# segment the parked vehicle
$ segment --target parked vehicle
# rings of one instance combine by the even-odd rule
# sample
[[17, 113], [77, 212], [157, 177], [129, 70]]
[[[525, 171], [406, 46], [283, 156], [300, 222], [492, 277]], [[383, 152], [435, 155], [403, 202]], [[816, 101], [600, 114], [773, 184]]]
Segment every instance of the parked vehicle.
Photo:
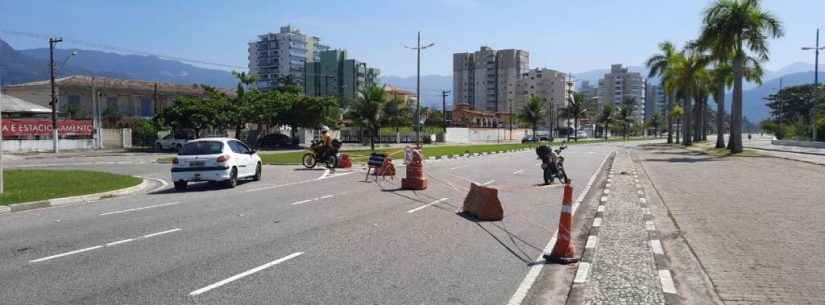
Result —
[[530, 135], [525, 135], [522, 139], [521, 143], [528, 143], [539, 142], [548, 141], [552, 142], [554, 140], [553, 139], [546, 135], [540, 135], [536, 136]]
[[315, 167], [319, 162], [323, 164], [328, 168], [332, 169], [337, 167], [338, 163], [338, 157], [337, 155], [342, 143], [335, 138], [332, 142], [333, 150], [324, 151], [323, 141], [313, 140], [308, 153], [303, 156], [302, 160], [305, 167], [310, 169]]
[[257, 141], [257, 147], [270, 149], [285, 148], [293, 147], [293, 140], [289, 136], [278, 133], [273, 134], [269, 134], [264, 136]]
[[261, 180], [262, 162], [257, 152], [238, 140], [231, 138], [203, 138], [190, 141], [184, 145], [178, 155], [173, 161], [173, 165], [171, 169], [171, 176], [176, 190], [185, 190], [189, 182], [197, 182], [201, 181], [220, 182], [231, 188], [236, 186], [239, 180], [247, 178], [256, 181]]
[[534, 136], [530, 135], [526, 135], [522, 138], [521, 142], [522, 144], [526, 143], [530, 143], [538, 141], [537, 140]]
[[173, 150], [179, 152], [185, 143], [186, 144], [188, 141], [193, 139], [193, 137], [187, 137], [177, 136], [170, 134], [160, 139], [156, 140], [154, 144], [155, 150], [160, 151], [169, 150]]
[[564, 183], [568, 180], [564, 167], [564, 157], [560, 155], [562, 151], [568, 147], [560, 145], [559, 149], [554, 150], [550, 147], [546, 145], [542, 145], [536, 148], [536, 152], [540, 160], [542, 160], [542, 164], [544, 184], [551, 184], [556, 178], [560, 183]]

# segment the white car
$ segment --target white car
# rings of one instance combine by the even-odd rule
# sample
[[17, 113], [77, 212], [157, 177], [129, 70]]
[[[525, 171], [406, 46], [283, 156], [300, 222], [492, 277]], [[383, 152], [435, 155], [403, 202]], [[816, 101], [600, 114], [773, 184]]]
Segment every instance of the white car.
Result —
[[171, 134], [169, 134], [160, 139], [156, 140], [154, 144], [156, 150], [158, 151], [169, 150], [173, 150], [179, 152], [185, 143], [192, 139], [190, 138], [180, 138], [176, 137]]
[[202, 138], [186, 142], [174, 160], [171, 170], [171, 176], [176, 190], [185, 190], [189, 182], [207, 181], [214, 182], [223, 182], [229, 187], [235, 187], [240, 179], [248, 178], [254, 181], [261, 180], [262, 160], [255, 150], [251, 149], [239, 140], [231, 138]]

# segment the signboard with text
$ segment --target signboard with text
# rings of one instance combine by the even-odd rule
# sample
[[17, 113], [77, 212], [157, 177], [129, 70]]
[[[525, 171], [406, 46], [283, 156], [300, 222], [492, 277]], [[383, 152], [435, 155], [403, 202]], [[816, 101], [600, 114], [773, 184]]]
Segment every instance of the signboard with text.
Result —
[[[51, 136], [52, 132], [52, 122], [48, 119], [2, 119], [2, 134], [3, 138], [25, 138], [38, 136], [43, 137]], [[58, 129], [60, 136], [87, 136], [91, 137], [93, 130], [92, 120], [58, 120]]]

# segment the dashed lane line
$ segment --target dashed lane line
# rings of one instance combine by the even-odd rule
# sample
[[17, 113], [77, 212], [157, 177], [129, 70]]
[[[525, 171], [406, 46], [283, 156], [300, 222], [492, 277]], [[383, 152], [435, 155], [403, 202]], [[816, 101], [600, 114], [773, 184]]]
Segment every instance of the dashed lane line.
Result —
[[197, 296], [204, 293], [232, 282], [238, 280], [255, 273], [279, 264], [304, 254], [303, 252], [297, 252], [278, 259], [260, 266], [256, 267], [233, 276], [196, 290], [189, 293], [189, 296]]
[[41, 258], [30, 260], [29, 263], [38, 263], [71, 255], [78, 254], [107, 247], [123, 244], [143, 239], [146, 239], [154, 237], [171, 233], [182, 230], [183, 229], [177, 228], [168, 230], [144, 235], [139, 237], [120, 240], [103, 244], [81, 249], [57, 254]]
[[99, 214], [99, 216], [104, 216], [111, 215], [120, 214], [138, 211], [155, 208], [167, 206], [176, 205], [180, 203], [178, 202], [169, 202], [167, 203], [159, 204], [155, 205], [151, 205], [142, 207], [123, 210], [114, 211], [106, 212]]
[[407, 213], [414, 213], [425, 208], [444, 201], [448, 200], [448, 198], [442, 198], [440, 199], [439, 199], [424, 205], [418, 207], [407, 211]]

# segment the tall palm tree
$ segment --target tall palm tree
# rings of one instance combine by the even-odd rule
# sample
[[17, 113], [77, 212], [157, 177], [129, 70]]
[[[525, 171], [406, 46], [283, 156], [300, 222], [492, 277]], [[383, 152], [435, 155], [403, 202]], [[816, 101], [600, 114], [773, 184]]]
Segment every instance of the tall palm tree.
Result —
[[730, 149], [732, 153], [742, 153], [742, 100], [744, 69], [748, 51], [752, 52], [761, 62], [769, 59], [768, 39], [784, 36], [782, 23], [773, 14], [762, 9], [760, 0], [718, 0], [705, 10], [704, 24], [696, 44], [700, 48], [710, 50], [713, 55], [728, 54], [734, 54], [732, 69], [733, 73], [733, 98], [731, 116]]
[[352, 106], [347, 113], [348, 118], [352, 120], [355, 125], [366, 129], [369, 135], [371, 151], [375, 151], [374, 141], [380, 130], [383, 119], [383, 112], [387, 103], [386, 92], [382, 87], [375, 85], [371, 85], [365, 87], [360, 90], [356, 99]]
[[605, 140], [608, 140], [608, 133], [609, 127], [611, 123], [614, 119], [615, 112], [613, 104], [607, 103], [601, 107], [602, 109], [597, 121], [603, 124], [603, 136]]
[[[676, 56], [678, 52], [672, 42], [666, 41], [659, 44], [660, 54], [656, 54], [649, 58], [646, 64], [650, 70], [649, 77], [659, 76], [661, 79], [660, 84], [665, 90], [666, 111], [670, 111], [672, 107], [673, 92], [667, 90], [665, 84], [670, 76], [667, 72], [669, 67], [671, 67], [676, 60]], [[668, 134], [668, 138], [667, 143], [673, 143], [673, 123], [669, 116], [667, 116]]]
[[586, 117], [589, 111], [587, 103], [586, 98], [583, 94], [575, 93], [569, 97], [567, 106], [561, 110], [564, 117], [571, 118], [574, 120], [574, 141], [578, 141], [578, 123], [580, 119]]
[[695, 50], [688, 49], [676, 55], [673, 64], [666, 73], [670, 75], [666, 83], [666, 88], [676, 93], [677, 97], [682, 100], [682, 107], [683, 111], [682, 120], [682, 144], [686, 146], [692, 145], [692, 140], [691, 125], [692, 119], [691, 115], [692, 111], [692, 100], [701, 95], [704, 90], [704, 84], [708, 83], [707, 79], [709, 78], [706, 67], [710, 61], [709, 57]]
[[[672, 120], [676, 122], [679, 122], [680, 118], [684, 115], [684, 111], [682, 107], [678, 105], [675, 105], [673, 109], [670, 111], [668, 115], [671, 119]], [[676, 142], [674, 143], [679, 144], [680, 142], [679, 133], [677, 133], [676, 136]]]
[[533, 136], [537, 136], [536, 135], [538, 124], [544, 116], [545, 111], [544, 104], [541, 99], [537, 96], [531, 96], [526, 104], [520, 110], [518, 114], [519, 119], [530, 124], [532, 130]]
[[637, 107], [637, 103], [635, 98], [631, 97], [625, 97], [619, 106], [617, 114], [618, 121], [622, 124], [623, 130], [623, 138], [627, 138], [628, 133], [630, 125], [634, 120], [633, 116], [635, 111]]

